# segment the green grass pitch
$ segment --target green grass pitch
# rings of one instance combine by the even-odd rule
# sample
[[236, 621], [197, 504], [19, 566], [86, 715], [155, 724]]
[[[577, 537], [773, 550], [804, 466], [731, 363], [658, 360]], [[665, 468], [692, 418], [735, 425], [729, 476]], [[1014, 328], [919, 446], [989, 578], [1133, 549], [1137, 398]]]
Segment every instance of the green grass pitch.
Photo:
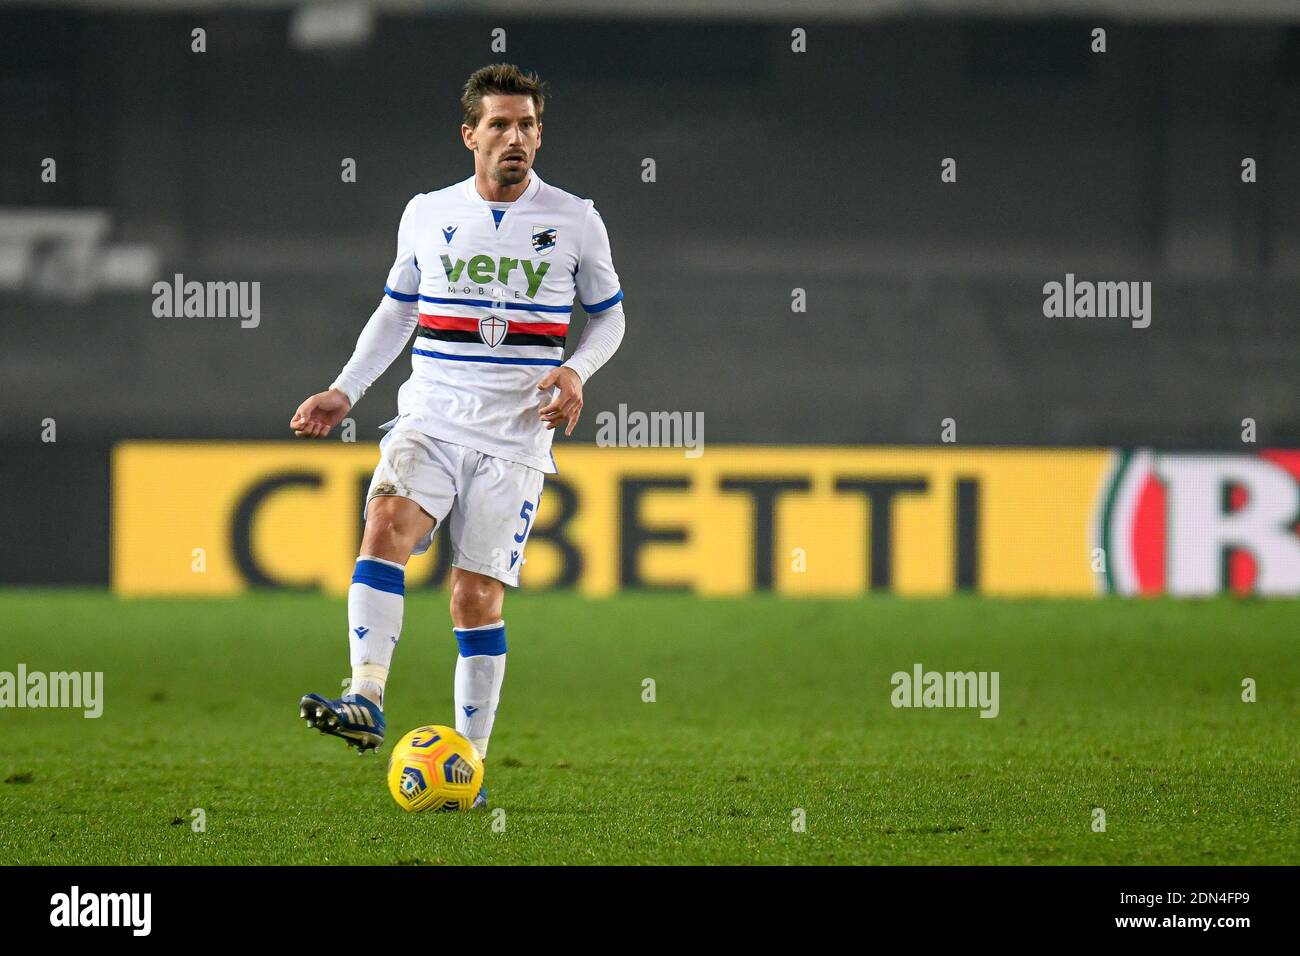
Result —
[[[410, 597], [388, 696], [389, 741], [380, 754], [359, 758], [339, 741], [307, 730], [296, 709], [303, 692], [336, 692], [348, 671], [344, 602], [317, 596], [265, 594], [230, 600], [150, 601], [53, 591], [0, 591], [0, 671], [104, 671], [106, 709], [97, 721], [66, 710], [0, 709], [0, 864], [479, 864], [714, 863], [1300, 864], [1300, 654], [1300, 607], [1291, 602], [860, 600], [705, 599], [652, 593], [594, 602], [570, 595], [508, 595], [509, 667], [487, 767], [490, 807], [504, 808], [504, 831], [496, 832], [491, 813], [407, 814], [390, 801], [382, 776], [391, 741], [421, 723], [450, 723], [454, 648], [443, 594]], [[917, 662], [929, 669], [999, 671], [1001, 715], [982, 720], [974, 710], [893, 708], [890, 675]], [[1240, 699], [1246, 677], [1257, 680], [1258, 702]], [[1093, 832], [1093, 807], [1106, 811], [1106, 832]], [[643, 679], [656, 680], [656, 701], [642, 701]], [[192, 831], [193, 808], [205, 811], [206, 832]], [[792, 828], [796, 808], [806, 812], [806, 833]]]

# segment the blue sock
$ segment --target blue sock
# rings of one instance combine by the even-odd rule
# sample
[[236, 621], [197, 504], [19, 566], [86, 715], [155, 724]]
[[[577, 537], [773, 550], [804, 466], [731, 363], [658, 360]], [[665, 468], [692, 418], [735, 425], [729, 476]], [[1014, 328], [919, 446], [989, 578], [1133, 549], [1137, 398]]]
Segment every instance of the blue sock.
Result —
[[459, 649], [454, 680], [455, 724], [457, 731], [471, 740], [481, 757], [485, 757], [504, 678], [506, 659], [505, 625], [503, 621], [479, 627], [454, 630]]

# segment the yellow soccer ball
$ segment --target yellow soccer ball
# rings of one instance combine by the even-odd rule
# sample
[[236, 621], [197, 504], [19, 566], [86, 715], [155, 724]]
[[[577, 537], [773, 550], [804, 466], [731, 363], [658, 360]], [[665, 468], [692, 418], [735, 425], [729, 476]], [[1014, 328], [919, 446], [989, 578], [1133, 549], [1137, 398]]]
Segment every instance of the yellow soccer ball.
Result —
[[388, 788], [393, 798], [405, 811], [450, 811], [470, 809], [483, 783], [484, 771], [483, 763], [474, 746], [468, 739], [450, 727], [439, 725], [421, 726], [406, 734], [394, 747], [389, 758], [387, 773]]

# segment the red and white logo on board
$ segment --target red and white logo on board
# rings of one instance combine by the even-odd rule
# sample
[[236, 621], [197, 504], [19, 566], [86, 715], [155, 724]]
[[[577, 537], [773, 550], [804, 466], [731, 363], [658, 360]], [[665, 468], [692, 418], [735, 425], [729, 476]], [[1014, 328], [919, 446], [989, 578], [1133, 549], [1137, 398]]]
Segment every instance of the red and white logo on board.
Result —
[[1126, 595], [1208, 596], [1224, 592], [1270, 596], [1300, 596], [1300, 450], [1266, 450], [1256, 454], [1164, 453], [1144, 449], [1118, 453], [1104, 487], [1095, 530], [1095, 546], [1102, 549], [1107, 590]]

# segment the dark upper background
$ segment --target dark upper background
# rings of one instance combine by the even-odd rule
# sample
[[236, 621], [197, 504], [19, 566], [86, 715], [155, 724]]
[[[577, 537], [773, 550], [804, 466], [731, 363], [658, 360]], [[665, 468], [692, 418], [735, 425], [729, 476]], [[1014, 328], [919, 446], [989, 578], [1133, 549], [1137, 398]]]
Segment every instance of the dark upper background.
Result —
[[[379, 14], [370, 43], [327, 53], [290, 48], [288, 10], [129, 12], [60, 8], [0, 9], [0, 211], [95, 208], [112, 215], [109, 241], [155, 247], [159, 278], [262, 282], [261, 327], [243, 331], [236, 320], [154, 318], [149, 288], [61, 298], [40, 292], [21, 267], [0, 292], [0, 443], [36, 441], [44, 417], [57, 419], [60, 442], [138, 437], [289, 437], [285, 423], [301, 399], [332, 381], [382, 292], [400, 214], [409, 196], [468, 177], [473, 165], [459, 138], [459, 91], [472, 69], [502, 59], [538, 71], [552, 86], [537, 169], [546, 180], [595, 201], [607, 224], [626, 297], [628, 333], [620, 352], [591, 382], [577, 440], [591, 441], [600, 409], [704, 411], [708, 442], [934, 443], [949, 416], [962, 442], [1240, 447], [1240, 420], [1256, 418], [1262, 444], [1300, 444], [1296, 369], [1300, 335], [1300, 25], [1260, 22], [914, 18], [822, 21], [595, 20]], [[1086, 278], [1153, 282], [1153, 326], [1137, 331], [1122, 320], [1043, 318], [1041, 286], [1070, 272]], [[410, 367], [403, 355], [356, 408], [359, 439], [374, 437]], [[1247, 155], [1259, 161], [1259, 182], [1242, 184], [1239, 165]], [[1109, 52], [1090, 54], [1090, 29], [1107, 27]], [[942, 158], [958, 159], [958, 183], [939, 182]], [[790, 52], [791, 27], [808, 30], [808, 53]], [[207, 53], [189, 53], [192, 27], [207, 29]], [[491, 29], [507, 29], [508, 53], [490, 52]], [[58, 183], [41, 183], [40, 162], [57, 158]], [[807, 313], [791, 314], [791, 288], [807, 290]], [[343, 158], [357, 160], [358, 182], [340, 182]], [[645, 157], [656, 160], [658, 182], [640, 181]]]

